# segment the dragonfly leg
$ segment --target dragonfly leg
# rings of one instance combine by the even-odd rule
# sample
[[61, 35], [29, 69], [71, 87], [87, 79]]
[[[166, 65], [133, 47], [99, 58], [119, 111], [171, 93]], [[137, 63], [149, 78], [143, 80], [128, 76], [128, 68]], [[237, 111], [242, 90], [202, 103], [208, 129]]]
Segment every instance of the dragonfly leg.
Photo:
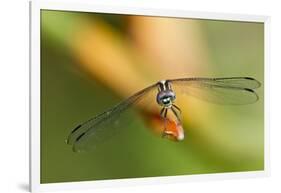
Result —
[[[160, 115], [164, 123], [165, 123], [166, 120], [165, 112], [165, 108], [163, 107], [160, 112]], [[164, 125], [164, 131], [165, 129], [165, 124]]]
[[164, 113], [163, 115], [165, 108], [162, 108], [160, 112], [160, 115], [163, 119], [164, 117]]
[[175, 104], [171, 105], [175, 108], [181, 113], [181, 109], [177, 106]]
[[182, 122], [181, 117], [181, 112], [180, 108], [173, 104], [171, 108], [172, 111], [180, 123]]
[[161, 117], [163, 118], [164, 124], [164, 129], [162, 133], [162, 137], [165, 137], [166, 136], [166, 132], [167, 118], [167, 113], [168, 109], [166, 108], [162, 108], [160, 112]]
[[175, 105], [172, 105], [171, 109], [174, 114], [178, 120], [179, 122], [177, 124], [177, 133], [176, 138], [179, 142], [180, 141], [184, 139], [184, 131], [182, 127], [181, 112], [180, 108]]

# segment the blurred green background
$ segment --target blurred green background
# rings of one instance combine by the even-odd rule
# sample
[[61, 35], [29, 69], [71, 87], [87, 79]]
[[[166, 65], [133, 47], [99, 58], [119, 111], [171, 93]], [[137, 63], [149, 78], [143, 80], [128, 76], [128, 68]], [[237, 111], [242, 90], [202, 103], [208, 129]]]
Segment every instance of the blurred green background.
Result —
[[213, 77], [252, 76], [263, 84], [264, 38], [264, 25], [260, 23], [202, 20], [103, 14], [41, 10], [41, 17], [41, 183], [145, 177], [214, 173], [223, 172], [252, 171], [264, 169], [264, 131], [263, 86], [257, 90], [260, 100], [254, 104], [238, 106], [215, 105], [192, 98], [179, 103], [183, 111], [184, 125], [186, 135], [184, 141], [180, 142], [169, 141], [153, 134], [140, 118], [136, 117], [137, 121], [124, 132], [111, 138], [108, 142], [93, 151], [82, 153], [74, 153], [69, 145], [64, 142], [67, 136], [76, 125], [96, 115], [137, 91], [161, 79], [204, 76], [202, 77]]

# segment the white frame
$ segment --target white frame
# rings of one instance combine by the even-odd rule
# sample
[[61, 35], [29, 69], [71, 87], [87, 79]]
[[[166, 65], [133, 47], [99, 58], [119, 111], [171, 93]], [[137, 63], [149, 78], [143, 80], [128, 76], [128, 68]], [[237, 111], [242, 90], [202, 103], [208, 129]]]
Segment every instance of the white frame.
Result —
[[[43, 1], [34, 1], [30, 2], [30, 180], [30, 188], [31, 192], [38, 192], [56, 190], [63, 190], [89, 188], [112, 187], [138, 185], [145, 185], [157, 183], [172, 183], [196, 181], [209, 180], [228, 179], [245, 178], [252, 177], [269, 176], [270, 171], [269, 164], [269, 60], [269, 33], [270, 17], [266, 16], [232, 14], [218, 13], [198, 12], [179, 10], [149, 9], [138, 7], [111, 6], [98, 4], [93, 2], [87, 1], [80, 2], [68, 1], [45, 0]], [[264, 39], [265, 43], [264, 64], [264, 92], [265, 98], [264, 103], [265, 107], [264, 142], [264, 171], [226, 173], [206, 174], [182, 176], [157, 177], [110, 180], [88, 181], [61, 183], [40, 184], [40, 9], [59, 10], [85, 12], [108, 13], [140, 15], [154, 16], [175, 17], [201, 19], [208, 19], [255, 22], [260, 22], [264, 23]]]

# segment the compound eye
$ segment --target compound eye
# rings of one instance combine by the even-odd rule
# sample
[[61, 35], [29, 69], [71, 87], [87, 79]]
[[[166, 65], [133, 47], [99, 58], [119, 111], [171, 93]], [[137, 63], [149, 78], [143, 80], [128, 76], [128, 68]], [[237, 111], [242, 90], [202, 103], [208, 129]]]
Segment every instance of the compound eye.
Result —
[[162, 100], [163, 104], [169, 104], [170, 102], [170, 98], [163, 98]]

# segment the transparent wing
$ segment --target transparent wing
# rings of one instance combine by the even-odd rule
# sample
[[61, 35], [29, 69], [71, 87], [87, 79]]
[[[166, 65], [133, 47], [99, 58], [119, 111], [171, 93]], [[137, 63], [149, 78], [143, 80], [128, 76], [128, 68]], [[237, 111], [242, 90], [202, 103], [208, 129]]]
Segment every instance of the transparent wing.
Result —
[[182, 93], [210, 102], [220, 104], [228, 104], [235, 105], [250, 104], [255, 102], [258, 100], [258, 96], [254, 90], [262, 85], [256, 80], [252, 78], [246, 77], [232, 77], [230, 78], [188, 78], [169, 80], [172, 84], [172, 87], [175, 91], [177, 95], [182, 92]]
[[145, 100], [148, 97], [155, 96], [157, 92], [157, 83], [142, 90], [108, 110], [77, 126], [69, 135], [67, 140], [67, 144], [73, 145], [73, 151], [80, 151], [92, 149], [96, 147], [97, 145], [102, 143], [125, 127], [128, 125], [132, 118], [132, 108], [128, 108], [135, 104]]

